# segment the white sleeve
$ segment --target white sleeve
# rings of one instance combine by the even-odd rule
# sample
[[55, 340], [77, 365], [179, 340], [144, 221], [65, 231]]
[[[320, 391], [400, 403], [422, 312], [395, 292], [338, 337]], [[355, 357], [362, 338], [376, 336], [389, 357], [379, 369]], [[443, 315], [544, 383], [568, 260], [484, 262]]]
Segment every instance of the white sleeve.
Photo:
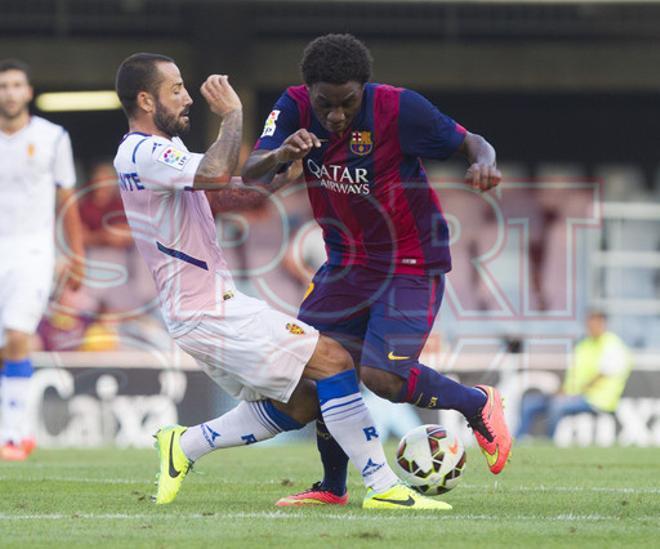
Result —
[[72, 148], [70, 138], [68, 133], [64, 129], [56, 144], [53, 167], [53, 175], [55, 184], [59, 187], [64, 188], [73, 188], [76, 182], [75, 169], [74, 165]]
[[190, 152], [177, 147], [174, 143], [147, 138], [137, 144], [134, 154], [135, 163], [141, 183], [146, 188], [152, 190], [183, 190], [192, 188], [196, 171], [204, 155]]

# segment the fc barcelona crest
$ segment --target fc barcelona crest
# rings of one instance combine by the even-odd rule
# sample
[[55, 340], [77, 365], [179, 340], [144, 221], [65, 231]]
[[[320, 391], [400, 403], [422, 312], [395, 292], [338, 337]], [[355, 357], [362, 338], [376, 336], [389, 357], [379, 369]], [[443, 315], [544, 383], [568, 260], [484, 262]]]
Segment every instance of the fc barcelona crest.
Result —
[[362, 156], [369, 154], [372, 150], [373, 146], [371, 131], [353, 131], [351, 135], [350, 148], [353, 153], [357, 155]]

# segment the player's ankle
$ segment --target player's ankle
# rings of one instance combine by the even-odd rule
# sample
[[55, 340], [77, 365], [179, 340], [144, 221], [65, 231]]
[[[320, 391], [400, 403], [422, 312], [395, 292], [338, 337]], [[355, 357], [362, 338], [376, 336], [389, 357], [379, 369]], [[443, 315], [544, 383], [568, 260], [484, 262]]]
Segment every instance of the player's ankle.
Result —
[[343, 497], [347, 492], [347, 488], [346, 484], [341, 484], [330, 481], [323, 480], [320, 485], [321, 490], [330, 492], [334, 495], [339, 497]]

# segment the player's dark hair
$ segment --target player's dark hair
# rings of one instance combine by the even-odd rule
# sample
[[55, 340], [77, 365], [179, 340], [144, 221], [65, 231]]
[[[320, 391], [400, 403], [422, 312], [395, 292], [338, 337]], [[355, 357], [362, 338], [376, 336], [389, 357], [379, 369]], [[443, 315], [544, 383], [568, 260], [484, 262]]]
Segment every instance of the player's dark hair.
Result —
[[131, 118], [137, 110], [137, 95], [143, 91], [156, 95], [160, 82], [159, 63], [176, 63], [173, 59], [165, 55], [149, 53], [135, 53], [124, 60], [118, 68], [115, 81], [115, 89], [126, 115]]
[[350, 81], [356, 81], [363, 84], [370, 80], [372, 69], [372, 57], [365, 44], [350, 34], [328, 34], [315, 39], [306, 46], [300, 66], [303, 80], [308, 85], [323, 82], [334, 84], [343, 84]]
[[31, 85], [31, 70], [29, 66], [25, 63], [17, 59], [4, 59], [0, 61], [0, 74], [12, 70], [17, 70], [22, 72], [25, 74], [28, 81]]
[[603, 309], [597, 308], [590, 308], [587, 312], [587, 318], [591, 318], [594, 317], [599, 318], [602, 320], [607, 321], [607, 314]]

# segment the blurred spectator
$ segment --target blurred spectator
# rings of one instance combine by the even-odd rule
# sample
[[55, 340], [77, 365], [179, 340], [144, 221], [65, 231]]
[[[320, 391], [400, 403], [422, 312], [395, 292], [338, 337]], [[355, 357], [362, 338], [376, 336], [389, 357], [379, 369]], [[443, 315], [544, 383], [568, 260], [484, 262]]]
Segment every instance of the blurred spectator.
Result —
[[124, 334], [133, 340], [144, 341], [155, 346], [161, 346], [163, 327], [148, 316], [157, 308], [154, 286], [149, 272], [139, 257], [130, 234], [117, 186], [116, 175], [111, 163], [101, 162], [92, 167], [88, 184], [80, 192], [79, 207], [81, 215], [84, 245], [86, 249], [87, 273], [81, 292], [74, 294], [61, 287], [56, 288], [49, 312], [38, 327], [43, 350], [65, 350], [106, 351], [119, 349]]
[[84, 295], [85, 299], [80, 301], [79, 306], [89, 315], [98, 314], [102, 310], [112, 313], [118, 313], [127, 318], [138, 316], [153, 309], [155, 290], [147, 269], [139, 259], [129, 230], [117, 184], [117, 177], [111, 162], [100, 162], [92, 167], [88, 184], [84, 190], [80, 203], [81, 216], [84, 230], [84, 240], [89, 265]]
[[86, 194], [81, 198], [79, 206], [84, 231], [83, 235], [84, 245], [88, 248], [106, 247], [124, 250], [132, 245], [132, 241], [123, 210], [123, 205], [118, 190], [115, 171], [111, 163], [102, 162], [97, 164], [92, 168]]
[[[240, 209], [232, 208], [222, 209], [222, 205], [215, 201], [217, 216], [218, 239], [232, 272], [232, 276], [239, 290], [247, 294], [264, 300], [275, 308], [292, 315], [296, 314], [308, 280], [301, 281], [300, 277], [290, 271], [288, 261], [288, 251], [292, 244], [292, 237], [304, 221], [312, 219], [305, 186], [293, 185], [288, 187], [282, 192]], [[314, 221], [306, 225], [317, 227]]]
[[91, 320], [79, 314], [77, 303], [78, 294], [64, 287], [56, 298], [56, 302], [51, 302], [46, 315], [42, 318], [37, 331], [40, 341], [39, 349], [46, 351], [76, 350], [78, 347]]
[[300, 283], [302, 288], [306, 288], [311, 282], [315, 272], [324, 264], [327, 259], [327, 255], [321, 227], [313, 219], [309, 219], [297, 230], [290, 243], [286, 253], [283, 259], [283, 265], [292, 278]]
[[526, 395], [523, 399], [521, 410], [521, 420], [516, 437], [529, 436], [534, 420], [539, 414], [546, 413], [548, 418], [546, 432], [547, 436], [552, 438], [559, 423], [564, 417], [583, 413], [615, 412], [629, 376], [632, 364], [628, 350], [622, 340], [614, 333], [607, 331], [606, 318], [602, 312], [591, 312], [587, 319], [587, 328], [588, 336], [575, 347], [573, 365], [567, 370], [561, 393], [553, 396], [536, 394]]

